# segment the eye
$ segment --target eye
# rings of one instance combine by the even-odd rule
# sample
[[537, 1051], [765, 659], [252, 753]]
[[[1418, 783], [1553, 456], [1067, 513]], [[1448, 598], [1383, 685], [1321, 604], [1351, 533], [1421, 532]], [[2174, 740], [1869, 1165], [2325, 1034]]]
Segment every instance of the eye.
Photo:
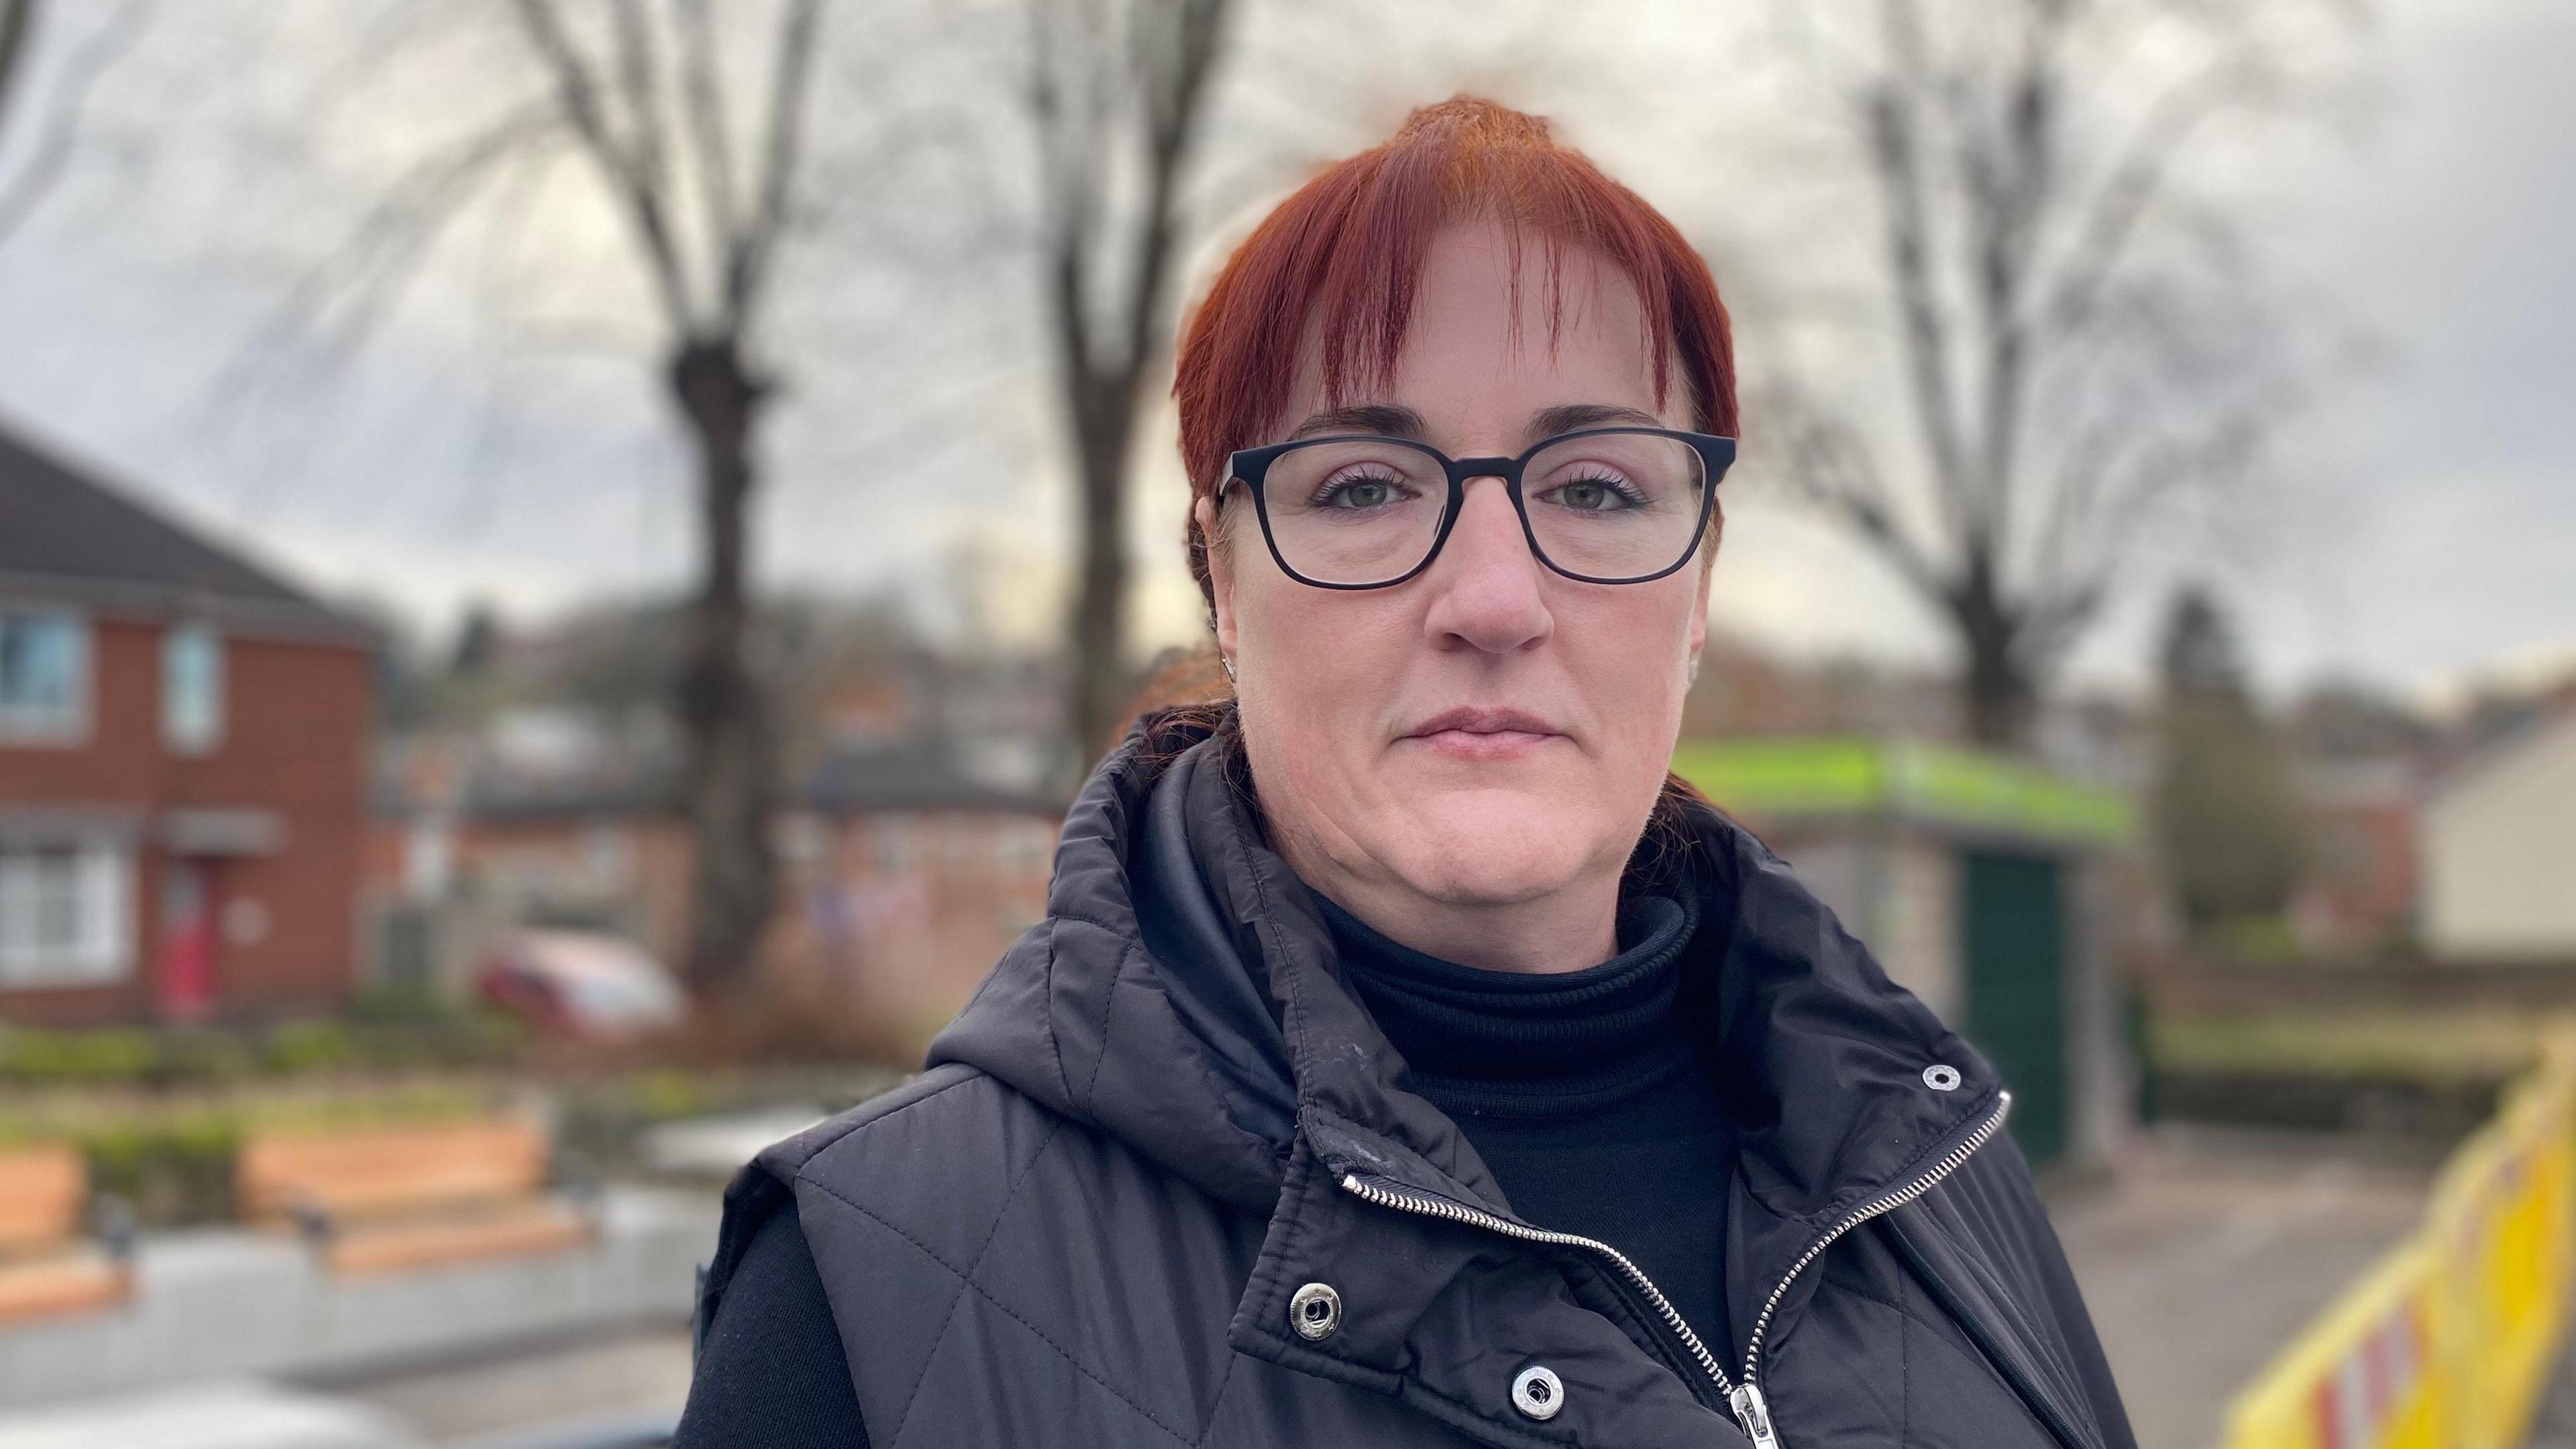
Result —
[[1389, 475], [1353, 472], [1327, 480], [1315, 493], [1315, 505], [1320, 508], [1359, 511], [1381, 508], [1401, 500], [1410, 492], [1403, 480]]
[[1571, 511], [1598, 512], [1620, 511], [1641, 506], [1645, 500], [1624, 480], [1608, 473], [1565, 480], [1549, 490], [1541, 497]]

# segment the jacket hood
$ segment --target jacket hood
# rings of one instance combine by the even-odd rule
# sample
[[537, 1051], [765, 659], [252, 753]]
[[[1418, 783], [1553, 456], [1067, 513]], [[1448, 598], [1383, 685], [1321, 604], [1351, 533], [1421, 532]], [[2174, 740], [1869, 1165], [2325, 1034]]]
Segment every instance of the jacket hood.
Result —
[[[1272, 1212], [1298, 1142], [1333, 1172], [1373, 1174], [1508, 1216], [1502, 1191], [1454, 1121], [1403, 1086], [1404, 1064], [1347, 984], [1311, 894], [1264, 841], [1230, 716], [1212, 731], [1151, 715], [1097, 768], [1066, 818], [1045, 920], [1008, 951], [929, 1051], [928, 1065], [970, 1064], [1065, 1116], [1114, 1136], [1205, 1192], [1250, 1211]], [[1735, 1115], [1740, 1155], [1729, 1220], [1729, 1299], [1753, 1305], [1798, 1254], [1846, 1214], [1918, 1171], [1999, 1105], [1993, 1070], [1878, 964], [1772, 851], [1714, 809], [1693, 802], [1678, 842], [1650, 836], [1631, 872], [1693, 871], [1703, 910], [1685, 957], [1684, 1005]]]

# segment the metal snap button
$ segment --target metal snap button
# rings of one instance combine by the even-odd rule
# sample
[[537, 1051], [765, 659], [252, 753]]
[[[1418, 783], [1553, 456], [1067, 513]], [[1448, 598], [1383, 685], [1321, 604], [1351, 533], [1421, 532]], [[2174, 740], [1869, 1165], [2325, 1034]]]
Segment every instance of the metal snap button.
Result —
[[1936, 1064], [1926, 1068], [1922, 1074], [1922, 1080], [1933, 1090], [1945, 1092], [1956, 1090], [1961, 1084], [1962, 1078], [1957, 1068], [1944, 1064]]
[[1293, 1327], [1300, 1336], [1311, 1341], [1320, 1341], [1337, 1331], [1341, 1316], [1341, 1302], [1337, 1291], [1328, 1284], [1313, 1282], [1300, 1287], [1292, 1296], [1289, 1313]]
[[1520, 1412], [1533, 1419], [1544, 1420], [1554, 1417], [1563, 1406], [1564, 1390], [1558, 1376], [1545, 1366], [1533, 1365], [1523, 1370], [1514, 1380], [1511, 1391], [1513, 1405]]

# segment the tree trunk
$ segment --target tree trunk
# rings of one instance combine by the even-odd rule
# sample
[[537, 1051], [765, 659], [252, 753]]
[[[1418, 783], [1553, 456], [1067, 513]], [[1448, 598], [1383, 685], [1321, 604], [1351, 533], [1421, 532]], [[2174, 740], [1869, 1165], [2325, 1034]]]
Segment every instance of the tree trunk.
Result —
[[775, 866], [768, 834], [775, 790], [767, 704], [746, 658], [750, 623], [745, 573], [747, 512], [757, 481], [751, 445], [766, 389], [747, 373], [732, 337], [685, 341], [672, 360], [670, 380], [675, 400], [698, 445], [703, 556], [676, 701], [686, 737], [687, 801], [696, 847], [686, 981], [701, 1001], [737, 996], [753, 977], [758, 949], [774, 908]]
[[1972, 560], [1950, 600], [1950, 609], [1965, 657], [1960, 685], [1966, 722], [1971, 739], [1981, 747], [2015, 753], [2028, 747], [2035, 719], [2036, 685], [2023, 654], [2021, 618], [2000, 595], [1991, 566]]
[[1110, 377], [1086, 376], [1074, 381], [1075, 423], [1080, 467], [1080, 564], [1071, 643], [1076, 741], [1080, 768], [1086, 773], [1098, 754], [1117, 743], [1108, 737], [1124, 710], [1131, 685], [1125, 660], [1128, 561], [1124, 549], [1128, 510], [1127, 455], [1135, 410], [1136, 371]]

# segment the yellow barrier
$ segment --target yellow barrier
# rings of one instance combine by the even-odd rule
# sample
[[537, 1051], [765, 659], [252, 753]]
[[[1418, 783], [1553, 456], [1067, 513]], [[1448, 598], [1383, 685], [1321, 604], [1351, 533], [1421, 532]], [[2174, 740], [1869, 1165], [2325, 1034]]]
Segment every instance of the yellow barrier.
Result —
[[2441, 1171], [2423, 1226], [2379, 1262], [2236, 1398], [2229, 1412], [2223, 1449], [2515, 1449], [2523, 1440], [2555, 1362], [2569, 1308], [2571, 1260], [2576, 1260], [2576, 1037], [2554, 1040], [2541, 1066], [2511, 1090], [2496, 1118], [2461, 1147]]

